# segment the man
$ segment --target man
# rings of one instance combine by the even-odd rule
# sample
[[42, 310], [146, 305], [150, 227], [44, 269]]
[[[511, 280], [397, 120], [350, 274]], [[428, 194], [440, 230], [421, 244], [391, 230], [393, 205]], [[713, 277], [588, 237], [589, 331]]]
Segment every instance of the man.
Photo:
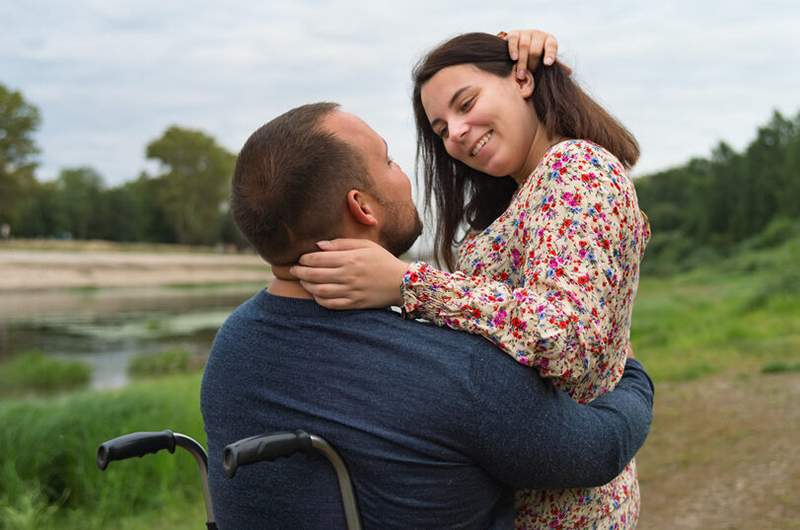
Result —
[[512, 525], [514, 488], [590, 487], [608, 482], [620, 472], [646, 438], [652, 411], [652, 386], [639, 364], [631, 359], [618, 389], [586, 406], [579, 405], [480, 337], [406, 320], [389, 310], [331, 311], [317, 305], [287, 270], [318, 241], [342, 237], [371, 239], [397, 254], [406, 251], [422, 231], [407, 176], [389, 159], [386, 142], [364, 122], [329, 102], [295, 108], [258, 129], [247, 141], [238, 158], [233, 184], [232, 209], [238, 227], [272, 268], [275, 282], [236, 309], [217, 334], [202, 385], [202, 404], [210, 454], [210, 485], [220, 528], [342, 528], [344, 519], [334, 472], [324, 459], [303, 455], [243, 468], [230, 482], [222, 477], [221, 458], [223, 446], [242, 438], [271, 431], [302, 429], [325, 438], [340, 451], [351, 472], [364, 528], [500, 528]]

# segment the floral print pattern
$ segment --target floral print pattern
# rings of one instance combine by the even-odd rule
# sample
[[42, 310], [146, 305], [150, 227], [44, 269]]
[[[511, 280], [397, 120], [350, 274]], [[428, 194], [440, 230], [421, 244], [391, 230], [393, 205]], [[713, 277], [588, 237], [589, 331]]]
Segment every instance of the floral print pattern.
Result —
[[[482, 335], [524, 365], [532, 366], [583, 404], [613, 389], [622, 375], [629, 345], [632, 308], [638, 285], [640, 261], [651, 232], [645, 215], [640, 211], [634, 188], [619, 161], [605, 149], [585, 140], [569, 140], [552, 146], [526, 181], [520, 185], [506, 211], [485, 230], [467, 235], [459, 249], [458, 270], [449, 274], [420, 261], [410, 265], [403, 282], [404, 313], [411, 318], [426, 318], [439, 325]], [[517, 493], [517, 528], [633, 528], [638, 520], [639, 490], [633, 461], [617, 479], [599, 488], [556, 491], [523, 491]]]

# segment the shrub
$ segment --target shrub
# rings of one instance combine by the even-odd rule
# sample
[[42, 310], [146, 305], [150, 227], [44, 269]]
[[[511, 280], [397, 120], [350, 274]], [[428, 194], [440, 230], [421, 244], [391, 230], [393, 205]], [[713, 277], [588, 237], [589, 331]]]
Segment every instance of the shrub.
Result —
[[199, 371], [203, 366], [206, 357], [192, 355], [191, 353], [183, 349], [173, 349], [154, 354], [142, 354], [131, 359], [128, 366], [128, 373], [133, 377], [144, 377], [191, 373]]
[[89, 364], [81, 361], [65, 360], [46, 356], [40, 352], [27, 352], [14, 357], [11, 361], [0, 364], [0, 395], [16, 395], [30, 393], [48, 393], [79, 388], [85, 386], [91, 379], [92, 368]]
[[194, 523], [200, 523], [202, 516], [201, 488], [196, 463], [185, 451], [177, 451], [173, 456], [166, 452], [114, 463], [103, 473], [95, 465], [96, 449], [101, 442], [133, 431], [156, 431], [169, 428], [204, 441], [201, 415], [199, 409], [199, 378], [195, 376], [181, 376], [147, 383], [136, 383], [122, 390], [78, 392], [64, 397], [0, 401], [0, 454], [5, 455], [0, 461], [0, 529], [37, 528], [116, 528], [120, 516], [143, 513], [169, 513], [174, 506], [189, 504], [194, 507]]

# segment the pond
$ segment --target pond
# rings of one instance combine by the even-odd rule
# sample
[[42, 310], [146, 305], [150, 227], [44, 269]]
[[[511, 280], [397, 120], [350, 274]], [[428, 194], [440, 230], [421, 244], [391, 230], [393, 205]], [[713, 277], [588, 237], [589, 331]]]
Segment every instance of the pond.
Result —
[[122, 386], [127, 382], [126, 368], [131, 358], [140, 354], [157, 353], [168, 349], [181, 348], [195, 354], [207, 354], [217, 329], [233, 309], [260, 289], [264, 284], [203, 287], [65, 290], [0, 293], [0, 362], [26, 351], [40, 351], [46, 355], [86, 361], [93, 366], [92, 388], [110, 388]]

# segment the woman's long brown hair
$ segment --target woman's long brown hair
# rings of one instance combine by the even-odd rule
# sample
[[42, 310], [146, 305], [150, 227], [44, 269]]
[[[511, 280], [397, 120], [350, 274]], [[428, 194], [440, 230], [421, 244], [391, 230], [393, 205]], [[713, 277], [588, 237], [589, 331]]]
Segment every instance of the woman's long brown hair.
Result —
[[[443, 68], [463, 64], [471, 64], [484, 71], [502, 77], [512, 75], [514, 62], [509, 58], [507, 42], [498, 37], [483, 33], [468, 33], [450, 39], [429, 52], [415, 67], [412, 74], [414, 84], [413, 101], [417, 133], [417, 149], [416, 172], [423, 175], [426, 211], [430, 214], [434, 203], [436, 208], [435, 258], [453, 271], [455, 263], [454, 250], [459, 229], [466, 224], [472, 230], [482, 230], [492, 223], [508, 207], [517, 185], [511, 177], [492, 177], [473, 169], [449, 156], [442, 141], [433, 131], [422, 104], [421, 87]], [[607, 149], [627, 168], [633, 167], [639, 156], [639, 146], [632, 134], [580, 88], [560, 65], [544, 66], [540, 64], [533, 72], [535, 89], [531, 101], [539, 121], [543, 124], [549, 136], [589, 140]]]

